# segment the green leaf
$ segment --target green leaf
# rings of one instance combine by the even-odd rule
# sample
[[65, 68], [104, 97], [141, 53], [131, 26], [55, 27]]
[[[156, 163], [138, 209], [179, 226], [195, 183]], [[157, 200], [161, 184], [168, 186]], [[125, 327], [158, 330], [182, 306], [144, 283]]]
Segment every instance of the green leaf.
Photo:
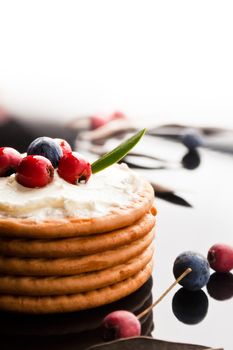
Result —
[[145, 133], [147, 129], [143, 129], [122, 143], [117, 147], [111, 151], [105, 154], [91, 165], [93, 174], [103, 170], [104, 169], [108, 167], [122, 159], [125, 155], [127, 155], [132, 148], [137, 144]]

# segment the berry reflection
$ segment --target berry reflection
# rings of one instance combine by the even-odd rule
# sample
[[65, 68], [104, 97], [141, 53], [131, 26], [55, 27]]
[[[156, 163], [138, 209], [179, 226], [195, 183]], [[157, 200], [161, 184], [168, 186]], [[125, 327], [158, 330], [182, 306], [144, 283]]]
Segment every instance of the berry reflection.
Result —
[[229, 272], [230, 273], [220, 273], [214, 272], [210, 277], [207, 287], [208, 294], [213, 298], [217, 300], [221, 301], [229, 299], [233, 297], [233, 274]]
[[172, 309], [174, 314], [178, 320], [186, 324], [192, 325], [200, 323], [204, 319], [207, 314], [209, 305], [208, 298], [203, 290], [194, 291], [190, 291], [183, 288], [180, 288], [175, 294], [172, 301]]
[[183, 157], [181, 161], [182, 164], [185, 169], [192, 170], [196, 169], [200, 165], [201, 161], [200, 153], [195, 149], [191, 150], [189, 150]]

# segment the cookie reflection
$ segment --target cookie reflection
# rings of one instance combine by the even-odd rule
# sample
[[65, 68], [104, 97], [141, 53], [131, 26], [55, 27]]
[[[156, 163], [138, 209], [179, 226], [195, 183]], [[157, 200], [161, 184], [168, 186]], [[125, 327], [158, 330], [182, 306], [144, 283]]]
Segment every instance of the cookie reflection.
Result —
[[[101, 307], [95, 309], [72, 313], [51, 315], [26, 315], [2, 312], [0, 314], [0, 338], [1, 350], [14, 349], [42, 349], [59, 350], [84, 349], [92, 345], [97, 344], [102, 342], [102, 334], [100, 325], [104, 317], [109, 313], [115, 310], [124, 309], [132, 312], [136, 314], [140, 313], [152, 303], [152, 296], [151, 292], [152, 286], [152, 278], [150, 278], [139, 290], [123, 299], [114, 303]], [[142, 329], [142, 335], [150, 335], [153, 329], [153, 318], [151, 312], [146, 315], [141, 321]]]

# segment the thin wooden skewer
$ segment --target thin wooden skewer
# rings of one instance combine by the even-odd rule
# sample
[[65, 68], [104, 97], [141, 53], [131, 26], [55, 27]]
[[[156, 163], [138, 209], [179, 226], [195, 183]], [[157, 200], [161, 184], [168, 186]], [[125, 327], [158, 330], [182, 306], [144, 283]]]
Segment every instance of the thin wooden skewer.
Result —
[[192, 270], [191, 268], [187, 268], [170, 286], [156, 301], [142, 312], [136, 316], [138, 317], [136, 318], [140, 319], [145, 315], [153, 308], [169, 293], [173, 287], [177, 285], [185, 276], [189, 274]]

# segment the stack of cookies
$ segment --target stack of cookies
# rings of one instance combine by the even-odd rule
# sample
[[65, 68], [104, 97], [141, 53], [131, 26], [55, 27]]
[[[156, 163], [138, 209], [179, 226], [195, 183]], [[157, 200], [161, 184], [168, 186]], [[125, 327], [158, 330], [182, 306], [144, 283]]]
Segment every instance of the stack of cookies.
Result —
[[[132, 293], [142, 286], [149, 278], [152, 271], [153, 242], [156, 210], [153, 206], [154, 196], [153, 190], [147, 181], [140, 179], [140, 183], [136, 187], [131, 170], [121, 169], [118, 165], [113, 172], [124, 172], [124, 179], [119, 176], [120, 186], [105, 182], [104, 187], [107, 191], [99, 204], [98, 199], [83, 201], [85, 190], [89, 199], [89, 192], [98, 187], [98, 191], [103, 178], [78, 186], [67, 184], [61, 186], [61, 179], [54, 181], [59, 181], [59, 185], [51, 184], [45, 189], [32, 189], [23, 190], [19, 184], [14, 184], [13, 174], [9, 180], [1, 177], [0, 192], [4, 194], [0, 207], [0, 310], [29, 313], [51, 313], [68, 312], [92, 308], [118, 300]], [[70, 207], [69, 187], [64, 200], [64, 186], [71, 186], [77, 188], [77, 206], [76, 215], [64, 214], [64, 210]], [[95, 215], [90, 215], [89, 206], [95, 206]], [[114, 201], [109, 199], [109, 192], [113, 194], [116, 190]], [[103, 215], [98, 212], [97, 203], [101, 208]], [[53, 218], [58, 213], [64, 217]], [[11, 193], [6, 197], [9, 185]], [[72, 197], [72, 209], [75, 202]], [[105, 209], [108, 202], [110, 207]], [[16, 200], [16, 196], [23, 196]]]

